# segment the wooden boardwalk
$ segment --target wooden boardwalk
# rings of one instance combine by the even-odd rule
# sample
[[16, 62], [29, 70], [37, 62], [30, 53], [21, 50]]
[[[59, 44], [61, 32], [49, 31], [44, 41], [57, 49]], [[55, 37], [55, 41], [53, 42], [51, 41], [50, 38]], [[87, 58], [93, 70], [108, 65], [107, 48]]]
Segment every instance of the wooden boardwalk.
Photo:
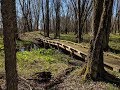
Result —
[[[88, 52], [88, 48], [81, 45], [77, 43], [72, 42], [63, 40], [52, 39], [48, 39], [41, 36], [39, 37], [36, 36], [35, 38], [34, 35], [32, 41], [36, 43], [36, 42], [39, 43], [43, 43], [45, 45], [56, 47], [59, 49], [60, 48], [61, 48], [69, 52], [71, 53], [69, 54], [75, 55], [85, 60], [86, 60], [86, 57]], [[104, 52], [104, 63], [105, 67], [111, 70], [118, 72], [120, 72], [120, 57], [119, 57], [115, 55], [114, 55]]]

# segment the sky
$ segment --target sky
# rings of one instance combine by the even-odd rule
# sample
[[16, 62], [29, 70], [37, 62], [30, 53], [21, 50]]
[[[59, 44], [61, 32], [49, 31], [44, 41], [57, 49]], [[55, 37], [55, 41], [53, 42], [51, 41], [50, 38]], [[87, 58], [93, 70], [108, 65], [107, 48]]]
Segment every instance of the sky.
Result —
[[[16, 5], [17, 11], [19, 14], [17, 15], [21, 16], [22, 12], [21, 14], [20, 10], [21, 9], [19, 4], [19, 0], [16, 0]], [[117, 8], [116, 0], [115, 1], [113, 9], [113, 15], [116, 16], [116, 6]], [[2, 16], [1, 15], [1, 3], [0, 6], [0, 29], [2, 24], [1, 20]], [[62, 3], [62, 5], [65, 11], [67, 9], [65, 3]], [[53, 0], [50, 0], [50, 5], [52, 1]], [[46, 0], [44, 0], [44, 1], [45, 1]], [[65, 0], [63, 0], [63, 1], [64, 1]], [[67, 0], [67, 1], [68, 1], [69, 0]], [[65, 8], [66, 8], [66, 9], [65, 10]]]

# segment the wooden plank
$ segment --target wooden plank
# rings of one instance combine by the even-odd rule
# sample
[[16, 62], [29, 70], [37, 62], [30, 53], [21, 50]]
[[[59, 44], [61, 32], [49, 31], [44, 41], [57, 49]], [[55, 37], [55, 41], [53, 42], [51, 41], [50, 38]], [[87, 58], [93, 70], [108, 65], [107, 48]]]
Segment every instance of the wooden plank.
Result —
[[[52, 40], [40, 39], [36, 39], [37, 42], [39, 40], [45, 42], [43, 43], [47, 43], [53, 45], [54, 45], [63, 49], [67, 50], [67, 51], [76, 55], [84, 59], [86, 59], [87, 55], [87, 54], [81, 51], [75, 49], [75, 48], [69, 46], [63, 45], [65, 44], [58, 42], [60, 41], [52, 41], [54, 40], [50, 41]], [[117, 66], [116, 64], [116, 66], [109, 63], [104, 62], [105, 67], [111, 70], [118, 72], [120, 72], [120, 66]], [[77, 44], [69, 41], [64, 41], [75, 45], [79, 45]], [[111, 54], [105, 53], [104, 52], [105, 56], [107, 56]], [[85, 47], [80, 45], [78, 46], [80, 46], [84, 48], [87, 48]], [[113, 55], [114, 58], [119, 58], [117, 57]]]

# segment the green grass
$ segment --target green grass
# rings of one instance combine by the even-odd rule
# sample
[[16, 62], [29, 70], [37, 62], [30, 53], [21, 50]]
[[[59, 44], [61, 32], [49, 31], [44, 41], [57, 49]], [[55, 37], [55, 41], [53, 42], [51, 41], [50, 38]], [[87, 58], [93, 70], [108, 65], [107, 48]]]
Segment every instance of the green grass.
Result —
[[18, 46], [22, 44], [22, 45], [27, 44], [31, 44], [33, 42], [29, 41], [17, 41], [17, 44]]
[[76, 42], [76, 35], [75, 37], [74, 33], [71, 33], [67, 34], [61, 34], [60, 39], [64, 40], [73, 41], [71, 42]]
[[33, 48], [33, 50], [29, 52], [30, 51], [19, 52], [17, 53], [18, 65], [18, 70], [20, 74], [25, 76], [26, 77], [32, 75], [32, 74], [37, 72], [48, 71], [53, 72], [51, 73], [55, 76], [62, 71], [67, 68], [68, 68], [68, 64], [67, 63], [71, 58], [66, 55], [63, 54], [53, 49], [45, 49], [41, 48], [41, 49], [34, 50]]
[[[27, 77], [37, 72], [48, 71], [52, 72], [53, 75], [57, 75], [59, 73], [63, 70], [67, 68], [68, 66], [67, 62], [71, 59], [69, 56], [65, 55], [54, 49], [47, 49], [41, 48], [36, 50], [34, 49], [30, 51], [18, 52], [17, 53], [17, 65], [18, 63], [17, 67], [19, 75], [21, 75]], [[5, 67], [4, 62], [5, 64], [4, 59], [4, 51], [2, 50], [0, 52], [0, 72], [5, 72], [4, 67]], [[17, 46], [26, 44], [30, 44], [32, 42], [25, 42], [17, 41]], [[4, 48], [3, 44], [3, 40], [4, 39], [0, 38], [0, 48], [3, 49]]]
[[[68, 68], [68, 64], [67, 63], [71, 58], [68, 56], [61, 53], [60, 52], [53, 49], [45, 49], [41, 48], [41, 49], [34, 50], [34, 49], [30, 51], [18, 52], [17, 53], [17, 60], [18, 66], [17, 64], [18, 70], [19, 75], [26, 77], [28, 77], [32, 75], [37, 72], [48, 71], [53, 72], [51, 73], [55, 76], [67, 68]], [[0, 55], [1, 53], [0, 58], [0, 71], [3, 72], [4, 72], [4, 53], [1, 52]]]
[[4, 51], [1, 49], [4, 49], [3, 40], [2, 36], [1, 38], [0, 36], [0, 72], [4, 71], [4, 67], [3, 69], [4, 65]]
[[116, 50], [120, 50], [120, 35], [115, 35], [111, 34], [110, 37], [110, 39], [109, 44], [111, 48]]
[[3, 39], [4, 38], [0, 37], [0, 49], [3, 49], [4, 47], [3, 43]]

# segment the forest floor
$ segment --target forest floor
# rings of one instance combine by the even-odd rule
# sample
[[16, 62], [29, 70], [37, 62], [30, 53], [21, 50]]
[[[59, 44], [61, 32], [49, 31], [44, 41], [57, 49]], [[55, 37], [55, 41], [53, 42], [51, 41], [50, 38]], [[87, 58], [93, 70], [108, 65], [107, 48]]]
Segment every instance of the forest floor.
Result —
[[[28, 82], [32, 82], [27, 79], [34, 78], [35, 73], [42, 72], [51, 72], [52, 74], [52, 78], [59, 77], [60, 77], [58, 83], [54, 84], [48, 89], [46, 90], [119, 90], [120, 88], [113, 84], [102, 82], [97, 82], [91, 81], [83, 82], [81, 76], [79, 75], [82, 67], [83, 63], [73, 58], [68, 55], [66, 55], [59, 51], [54, 49], [53, 48], [49, 49], [40, 48], [32, 43], [31, 44], [32, 39], [36, 37], [37, 38], [41, 37], [40, 33], [38, 32], [30, 32], [33, 34], [24, 34], [24, 37], [21, 38], [25, 41], [24, 42], [18, 41], [17, 42], [17, 48], [19, 49], [17, 53], [18, 71], [19, 76], [25, 78]], [[32, 83], [33, 85], [24, 84], [25, 83], [23, 79], [23, 82], [19, 81], [19, 90], [30, 90], [30, 87], [39, 87], [35, 90], [43, 90], [42, 86], [46, 85], [46, 83], [37, 85], [33, 83]], [[4, 50], [3, 43], [3, 39], [1, 36], [0, 41], [0, 75], [5, 72], [4, 67], [4, 53], [3, 48]], [[75, 69], [70, 71], [69, 73], [64, 74], [64, 72], [70, 68], [72, 67], [75, 67]], [[120, 74], [116, 72], [113, 72], [108, 70], [110, 73], [115, 75], [120, 78]], [[1, 78], [2, 76], [0, 76], [0, 81], [0, 85], [4, 86], [4, 82], [3, 78]], [[62, 72], [64, 75], [60, 76]]]
[[[88, 45], [89, 42], [85, 42], [78, 44], [79, 43], [75, 43], [71, 40], [75, 39], [75, 34], [73, 38], [73, 35], [69, 36], [65, 35], [62, 34], [60, 39], [62, 40], [56, 39], [51, 39], [50, 41], [56, 42], [57, 44], [57, 42], [67, 46], [69, 46], [74, 49], [77, 50], [78, 50], [85, 54], [86, 55], [87, 55], [89, 46], [89, 43]], [[119, 58], [120, 52], [113, 52], [109, 51], [110, 52], [105, 52], [104, 55], [104, 60], [106, 64], [112, 67], [116, 67], [113, 69], [117, 69], [117, 67], [119, 71], [120, 66], [119, 68], [120, 64], [120, 56]], [[22, 35], [21, 38], [22, 39], [26, 41], [29, 41], [27, 40], [32, 41], [36, 41], [33, 39], [38, 38], [43, 38], [44, 40], [44, 37], [39, 33], [41, 32], [30, 32], [32, 33], [27, 33]], [[119, 46], [118, 43], [119, 45], [119, 40], [120, 38], [118, 37], [115, 39], [118, 41], [115, 45], [117, 46], [115, 47], [119, 47]], [[50, 34], [50, 37], [53, 38], [53, 34]], [[87, 37], [84, 37], [86, 41], [89, 41], [85, 38]], [[116, 48], [113, 49], [117, 49], [119, 51], [119, 48], [118, 49]], [[114, 41], [114, 40], [112, 42], [116, 43]], [[112, 47], [111, 44], [110, 47]], [[86, 45], [84, 44], [86, 43]]]

